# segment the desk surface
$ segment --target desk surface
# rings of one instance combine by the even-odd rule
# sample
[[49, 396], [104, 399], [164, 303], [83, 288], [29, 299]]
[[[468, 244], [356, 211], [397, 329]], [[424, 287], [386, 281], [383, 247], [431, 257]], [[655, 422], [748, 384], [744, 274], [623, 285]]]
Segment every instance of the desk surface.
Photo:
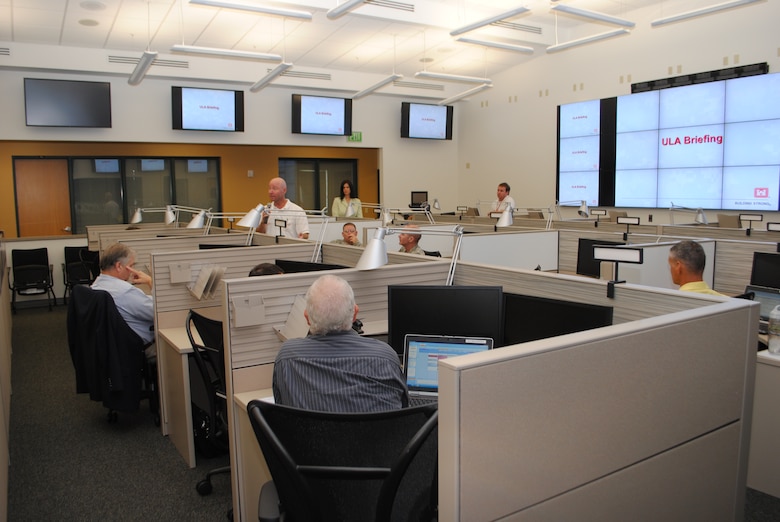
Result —
[[[181, 354], [192, 353], [192, 347], [188, 337], [185, 327], [171, 327], [160, 329], [158, 333], [160, 337], [164, 339], [170, 346]], [[193, 335], [196, 341], [201, 342], [194, 330]]]

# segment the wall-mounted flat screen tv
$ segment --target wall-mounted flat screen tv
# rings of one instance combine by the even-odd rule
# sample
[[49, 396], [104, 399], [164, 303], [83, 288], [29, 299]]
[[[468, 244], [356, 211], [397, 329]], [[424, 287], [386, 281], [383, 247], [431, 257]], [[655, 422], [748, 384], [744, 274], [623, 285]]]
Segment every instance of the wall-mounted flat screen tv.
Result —
[[402, 102], [401, 109], [401, 137], [406, 138], [452, 140], [453, 106], [441, 106], [437, 105]]
[[119, 173], [120, 171], [119, 159], [112, 159], [103, 158], [94, 160], [95, 172], [98, 173]]
[[112, 128], [110, 82], [99, 82], [24, 78], [26, 126]]
[[213, 131], [244, 132], [244, 91], [182, 87], [172, 86], [172, 127], [176, 130], [190, 130]]
[[352, 103], [351, 99], [292, 94], [292, 122], [291, 129], [292, 133], [303, 134], [334, 135], [352, 135]]

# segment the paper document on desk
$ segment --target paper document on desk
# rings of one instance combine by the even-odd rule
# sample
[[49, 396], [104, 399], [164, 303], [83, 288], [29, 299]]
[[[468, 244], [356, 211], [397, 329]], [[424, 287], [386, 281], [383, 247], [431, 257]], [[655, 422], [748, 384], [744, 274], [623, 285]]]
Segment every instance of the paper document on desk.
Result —
[[280, 327], [274, 327], [278, 337], [283, 341], [288, 339], [303, 338], [308, 336], [309, 326], [304, 315], [306, 305], [304, 297], [300, 295], [296, 295], [294, 303], [284, 326]]

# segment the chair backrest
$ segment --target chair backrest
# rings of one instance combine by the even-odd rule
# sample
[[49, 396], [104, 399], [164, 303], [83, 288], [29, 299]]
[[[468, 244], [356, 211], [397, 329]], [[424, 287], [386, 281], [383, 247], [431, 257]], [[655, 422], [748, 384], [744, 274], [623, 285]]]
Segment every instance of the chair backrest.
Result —
[[333, 413], [308, 411], [261, 401], [252, 401], [248, 406], [248, 414], [272, 477], [288, 520], [303, 521], [370, 521], [432, 519], [436, 508], [437, 428], [438, 412], [436, 404], [377, 413]]
[[721, 214], [717, 214], [718, 224], [719, 227], [732, 228], [741, 228], [741, 221], [739, 215]]
[[92, 268], [82, 258], [82, 251], [88, 251], [86, 247], [80, 247], [64, 246], [65, 271], [66, 285], [83, 284], [90, 284], [95, 280], [96, 274], [93, 278]]
[[47, 248], [40, 248], [36, 249], [12, 249], [12, 261], [13, 283], [15, 288], [22, 288], [26, 287], [35, 288], [44, 288], [52, 285], [52, 276], [49, 263]]
[[[193, 359], [198, 371], [198, 377], [193, 377], [192, 401], [207, 414], [205, 419], [199, 419], [196, 424], [206, 421], [207, 426], [196, 426], [196, 446], [206, 454], [227, 450], [227, 413], [223, 331], [222, 322], [205, 317], [191, 309], [186, 317], [185, 328], [193, 350]], [[197, 332], [201, 342], [198, 342], [193, 334], [193, 327]]]
[[117, 309], [112, 296], [106, 291], [93, 289], [85, 285], [78, 285], [73, 288], [67, 315], [67, 334], [71, 357], [76, 371], [77, 393], [89, 393], [93, 400], [102, 401], [107, 407], [121, 411], [136, 411], [140, 403], [144, 356], [144, 342], [127, 324]]

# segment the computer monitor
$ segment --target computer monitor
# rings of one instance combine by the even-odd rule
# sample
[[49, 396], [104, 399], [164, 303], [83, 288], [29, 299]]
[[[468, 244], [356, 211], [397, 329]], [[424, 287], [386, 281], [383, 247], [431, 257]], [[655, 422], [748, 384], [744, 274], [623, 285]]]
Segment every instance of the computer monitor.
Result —
[[317, 271], [339, 269], [343, 269], [348, 267], [341, 265], [320, 263], [290, 260], [278, 259], [274, 263], [281, 268], [286, 274], [291, 273]]
[[780, 288], [780, 253], [754, 252], [750, 283], [752, 285], [773, 288]]
[[613, 307], [509, 293], [504, 293], [504, 332], [503, 345], [510, 345], [572, 333], [611, 325], [613, 320]]
[[597, 278], [601, 278], [601, 261], [595, 260], [593, 253], [593, 247], [596, 245], [610, 245], [608, 246], [624, 245], [624, 242], [608, 241], [597, 239], [579, 238], [576, 269], [576, 274], [589, 276]]
[[406, 334], [426, 334], [473, 337], [492, 337], [497, 347], [503, 337], [503, 292], [501, 286], [443, 286], [421, 285], [388, 285], [388, 342], [402, 359], [404, 348], [404, 339]]
[[422, 208], [424, 203], [428, 202], [428, 191], [411, 191], [411, 197], [410, 208]]

